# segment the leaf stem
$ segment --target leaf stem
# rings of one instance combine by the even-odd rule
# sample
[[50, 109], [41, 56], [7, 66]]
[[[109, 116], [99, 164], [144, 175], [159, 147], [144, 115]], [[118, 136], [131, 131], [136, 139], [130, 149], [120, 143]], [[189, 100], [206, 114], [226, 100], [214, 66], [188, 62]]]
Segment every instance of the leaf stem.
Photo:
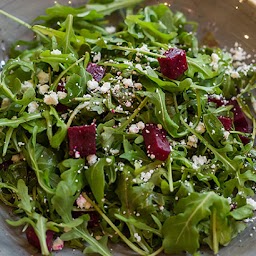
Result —
[[77, 65], [84, 60], [85, 56], [83, 56], [83, 57], [74, 62], [74, 63], [67, 68], [62, 71], [59, 75], [54, 82], [52, 86], [52, 90], [56, 90], [59, 82], [64, 75], [71, 69], [75, 66]]
[[153, 253], [148, 255], [149, 256], [156, 256], [160, 254], [164, 249], [165, 248], [161, 247]]
[[131, 48], [123, 46], [110, 45], [112, 46], [108, 46], [107, 49], [112, 50], [118, 50], [131, 52], [135, 53], [139, 53], [141, 54], [150, 56], [158, 58], [166, 58], [166, 56], [156, 53], [155, 53], [148, 51], [141, 50], [138, 48]]
[[147, 103], [148, 99], [148, 97], [145, 97], [138, 107], [129, 118], [129, 119], [124, 122], [118, 129], [118, 130], [123, 131], [132, 121], [138, 114], [141, 110]]
[[170, 192], [173, 192], [174, 190], [173, 182], [172, 169], [172, 159], [170, 156], [167, 163], [168, 176], [168, 180]]

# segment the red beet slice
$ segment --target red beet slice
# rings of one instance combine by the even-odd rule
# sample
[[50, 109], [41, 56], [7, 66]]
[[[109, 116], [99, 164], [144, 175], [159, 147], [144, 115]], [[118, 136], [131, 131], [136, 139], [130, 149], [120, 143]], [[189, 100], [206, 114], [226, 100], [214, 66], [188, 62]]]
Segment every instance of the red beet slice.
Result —
[[247, 133], [251, 133], [253, 128], [252, 127], [252, 121], [248, 118], [246, 116], [243, 112], [241, 108], [236, 100], [231, 100], [229, 104], [229, 105], [233, 105], [233, 107], [232, 111], [234, 114], [234, 122], [235, 130]]
[[58, 83], [57, 87], [57, 91], [66, 92], [67, 92], [66, 87], [65, 89], [65, 85], [63, 81], [62, 81]]
[[[28, 228], [26, 230], [26, 236], [29, 243], [38, 249], [41, 250], [40, 243], [38, 238], [35, 232], [33, 227], [32, 226], [28, 226]], [[54, 232], [50, 230], [49, 229], [46, 233], [46, 243], [49, 251], [52, 251], [53, 240]]]
[[96, 129], [95, 124], [90, 124], [92, 125], [76, 126], [68, 128], [69, 148], [69, 153], [71, 156], [78, 157], [85, 157], [92, 154], [96, 154]]
[[248, 144], [251, 140], [251, 139], [245, 136], [241, 135], [239, 135], [239, 136], [241, 140], [244, 145]]
[[230, 102], [228, 101], [222, 97], [218, 97], [217, 95], [217, 97], [213, 95], [210, 95], [208, 98], [208, 102], [212, 102], [216, 103], [216, 104], [218, 107], [228, 105], [226, 104]]
[[91, 74], [95, 81], [96, 80], [98, 82], [104, 77], [105, 73], [105, 69], [101, 66], [95, 63], [89, 63], [86, 70]]
[[159, 160], [163, 161], [166, 160], [170, 152], [171, 152], [170, 145], [166, 137], [166, 131], [163, 129], [159, 129], [157, 125], [155, 124], [146, 124], [144, 129], [143, 129], [142, 133], [147, 151], [147, 153]]
[[171, 79], [176, 79], [180, 77], [188, 68], [186, 57], [186, 53], [184, 50], [176, 48], [171, 48], [165, 52], [164, 55], [167, 58], [158, 58], [158, 61], [160, 65], [160, 70], [163, 75]]
[[233, 121], [230, 117], [220, 116], [217, 118], [220, 120], [226, 131], [230, 131], [232, 128]]

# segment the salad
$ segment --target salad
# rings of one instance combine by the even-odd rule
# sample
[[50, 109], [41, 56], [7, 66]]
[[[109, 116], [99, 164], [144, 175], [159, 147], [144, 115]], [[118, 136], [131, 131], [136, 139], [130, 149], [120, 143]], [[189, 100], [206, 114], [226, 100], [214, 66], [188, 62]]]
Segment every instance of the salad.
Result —
[[[1, 168], [0, 175], [1, 201], [12, 208], [17, 218], [6, 220], [11, 226], [21, 226], [26, 234], [28, 241], [39, 249], [43, 255], [50, 255], [51, 251], [60, 250], [64, 247], [78, 248], [85, 253], [95, 253], [106, 256], [112, 255], [109, 244], [122, 243], [139, 255], [157, 255], [163, 252], [169, 254], [187, 252], [197, 256], [202, 246], [207, 245], [217, 254], [221, 246], [226, 246], [240, 232], [247, 227], [244, 220], [253, 217], [256, 174], [256, 153], [254, 145], [256, 129], [255, 114], [255, 90], [256, 64], [245, 64], [243, 50], [238, 46], [229, 52], [216, 47], [200, 46], [196, 36], [197, 24], [187, 20], [183, 13], [172, 11], [167, 5], [161, 4], [143, 7], [141, 0], [111, 0], [107, 1], [90, 1], [82, 7], [74, 7], [57, 4], [47, 9], [46, 14], [37, 18], [37, 25], [31, 26], [0, 9], [0, 13], [26, 26], [35, 33], [35, 39], [27, 42], [19, 41], [11, 48], [8, 61], [0, 73], [0, 134]], [[120, 23], [112, 25], [109, 21], [116, 12], [120, 13]]]

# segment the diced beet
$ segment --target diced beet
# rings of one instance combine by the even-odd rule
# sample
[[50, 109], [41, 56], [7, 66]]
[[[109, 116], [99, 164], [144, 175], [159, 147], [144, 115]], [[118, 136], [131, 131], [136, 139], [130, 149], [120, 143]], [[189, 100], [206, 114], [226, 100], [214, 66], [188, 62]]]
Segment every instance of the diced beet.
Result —
[[62, 81], [58, 83], [57, 87], [57, 91], [66, 92], [67, 92], [66, 87], [65, 89], [65, 85], [63, 81]]
[[230, 131], [232, 128], [233, 121], [230, 117], [220, 116], [217, 118], [220, 120], [226, 131]]
[[188, 68], [186, 56], [186, 52], [184, 50], [176, 48], [171, 48], [165, 52], [163, 55], [167, 57], [158, 58], [158, 61], [160, 65], [160, 70], [163, 75], [171, 79], [176, 79], [180, 77]]
[[[99, 226], [100, 220], [100, 216], [97, 212], [93, 211], [87, 211], [89, 212], [85, 212], [90, 216], [90, 220], [88, 222], [88, 228], [94, 228]], [[83, 211], [73, 211], [72, 213], [72, 217], [75, 218], [77, 218], [85, 214], [86, 213]]]
[[89, 72], [91, 74], [95, 81], [96, 80], [98, 82], [104, 77], [105, 73], [105, 69], [101, 66], [95, 63], [89, 63], [86, 69], [88, 73]]
[[61, 103], [58, 103], [55, 108], [56, 109], [58, 113], [66, 113], [68, 110], [68, 106], [65, 105]]
[[82, 156], [80, 157], [85, 157], [92, 154], [96, 154], [96, 129], [95, 124], [90, 124], [92, 125], [76, 126], [68, 128], [69, 148], [69, 154], [72, 156], [77, 157]]
[[252, 127], [252, 121], [248, 118], [246, 116], [243, 112], [237, 101], [233, 99], [232, 101], [231, 99], [229, 105], [233, 105], [233, 107], [232, 111], [234, 114], [234, 123], [235, 129], [236, 131], [240, 131], [246, 133], [251, 133], [253, 128]]
[[[56, 107], [54, 108], [58, 111], [56, 112], [63, 113], [64, 113], [68, 111], [68, 107], [65, 105], [61, 103], [58, 103]], [[67, 93], [67, 91], [65, 87], [65, 83], [62, 81], [61, 81], [58, 83], [57, 90], [58, 91]]]
[[161, 129], [155, 124], [146, 124], [144, 129], [143, 129], [142, 133], [147, 151], [148, 154], [154, 157], [159, 160], [163, 161], [167, 159], [168, 156], [171, 151], [170, 149], [170, 145], [166, 137], [166, 132], [163, 128]]
[[[28, 226], [28, 228], [26, 230], [26, 236], [29, 243], [35, 247], [40, 250], [41, 248], [39, 240], [35, 232], [33, 227], [32, 226]], [[52, 251], [53, 240], [54, 232], [50, 230], [47, 230], [46, 235], [46, 243], [49, 251]]]
[[[234, 118], [233, 122], [235, 130], [238, 131], [246, 133], [251, 133], [253, 129], [252, 121], [248, 118], [246, 116], [239, 105], [236, 99], [226, 100], [225, 98], [221, 97], [215, 97], [211, 94], [208, 98], [208, 102], [212, 102], [216, 103], [218, 107], [223, 106], [229, 105], [233, 105], [233, 108], [230, 110], [234, 113]], [[226, 130], [229, 130], [226, 128], [232, 127], [231, 123], [230, 125], [230, 120], [223, 120], [223, 118], [219, 118], [222, 123]], [[239, 135], [240, 138], [244, 145], [250, 142], [249, 138], [245, 136]]]
[[248, 144], [251, 140], [251, 139], [245, 136], [241, 135], [239, 135], [239, 136], [241, 140], [244, 145]]
[[216, 104], [218, 107], [228, 105], [226, 104], [230, 102], [225, 99], [225, 98], [213, 95], [209, 95], [208, 100], [208, 102], [212, 102], [216, 103]]

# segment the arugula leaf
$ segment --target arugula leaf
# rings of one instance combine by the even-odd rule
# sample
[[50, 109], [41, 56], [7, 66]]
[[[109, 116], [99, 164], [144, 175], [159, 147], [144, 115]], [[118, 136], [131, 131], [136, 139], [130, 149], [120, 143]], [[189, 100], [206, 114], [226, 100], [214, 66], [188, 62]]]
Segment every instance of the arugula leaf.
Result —
[[[217, 238], [217, 243], [221, 242], [220, 238], [222, 237], [222, 231], [227, 232], [226, 228], [228, 228], [227, 224], [224, 225], [223, 230], [222, 227], [223, 223], [226, 223], [227, 219], [230, 209], [227, 199], [217, 195], [213, 192], [198, 194], [200, 193], [193, 193], [189, 196], [180, 200], [174, 209], [176, 216], [171, 216], [164, 222], [163, 227], [163, 246], [166, 253], [179, 253], [185, 250], [191, 253], [195, 253], [198, 249], [200, 245], [200, 231], [198, 227], [199, 223], [212, 215], [214, 210], [214, 214], [219, 218], [218, 222], [215, 221], [214, 227], [212, 227], [212, 231]], [[216, 211], [220, 206], [221, 211]], [[219, 233], [215, 233], [218, 228]], [[231, 229], [228, 234], [230, 235]]]

